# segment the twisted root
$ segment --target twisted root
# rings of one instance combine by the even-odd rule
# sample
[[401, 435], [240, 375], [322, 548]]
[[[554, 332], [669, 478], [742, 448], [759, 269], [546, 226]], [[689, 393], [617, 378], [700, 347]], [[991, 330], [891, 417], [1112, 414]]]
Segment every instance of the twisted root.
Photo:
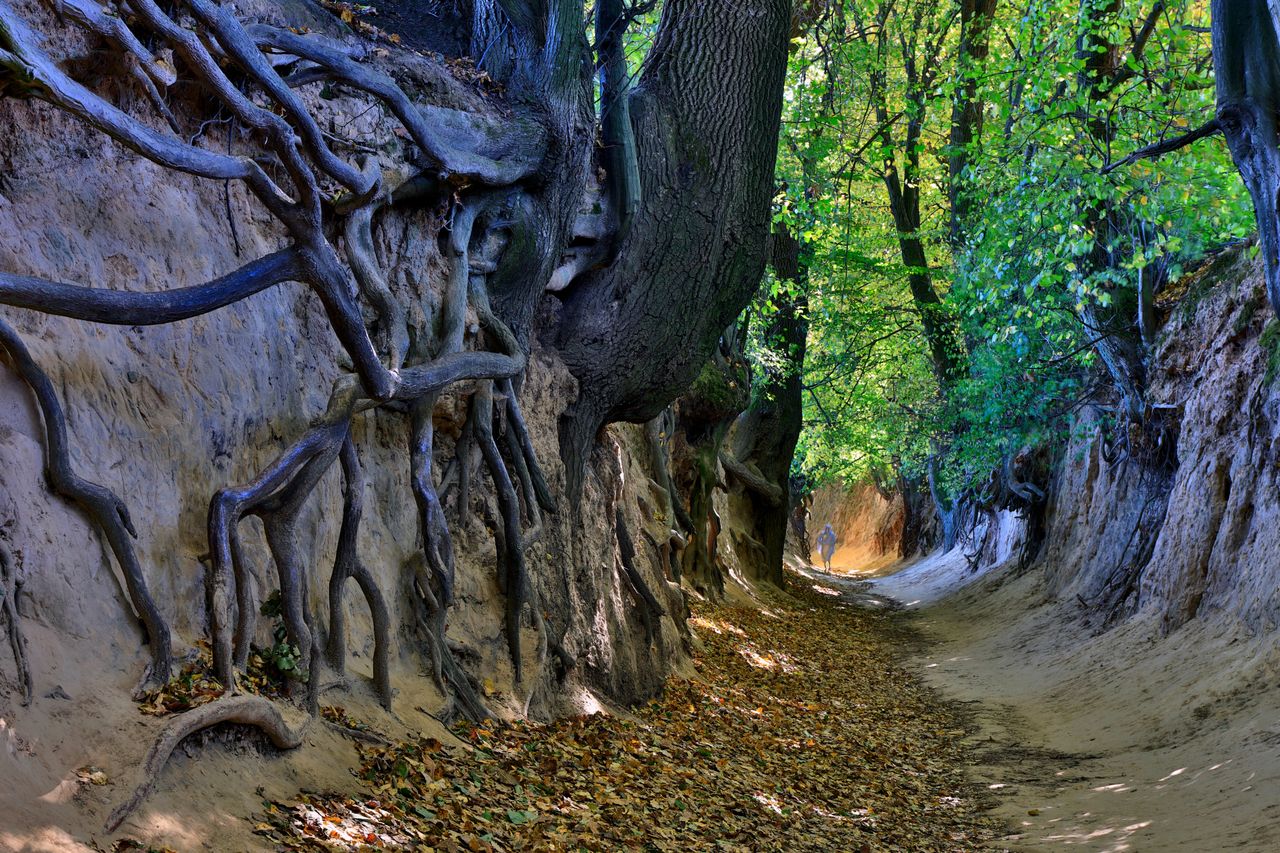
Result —
[[174, 750], [185, 738], [194, 733], [222, 723], [234, 723], [257, 727], [266, 733], [276, 747], [283, 750], [294, 749], [301, 745], [307, 724], [295, 730], [286, 723], [277, 706], [262, 697], [250, 695], [240, 695], [221, 698], [179, 716], [167, 724], [148, 752], [141, 771], [142, 781], [127, 800], [112, 811], [105, 825], [106, 832], [114, 832], [153, 790], [160, 774]]
[[23, 692], [22, 706], [31, 704], [33, 690], [32, 678], [27, 659], [25, 641], [20, 625], [17, 604], [17, 595], [21, 585], [16, 561], [7, 546], [0, 542], [0, 614], [7, 620], [7, 631], [17, 670], [19, 683]]
[[168, 681], [172, 665], [170, 629], [152, 598], [131, 541], [137, 535], [125, 503], [112, 490], [79, 477], [72, 469], [65, 415], [49, 378], [34, 360], [19, 336], [6, 322], [0, 319], [0, 344], [9, 354], [13, 367], [34, 394], [45, 424], [47, 451], [47, 474], [53, 491], [78, 505], [107, 540], [121, 568], [129, 596], [145, 628], [151, 649], [150, 684], [162, 684]]

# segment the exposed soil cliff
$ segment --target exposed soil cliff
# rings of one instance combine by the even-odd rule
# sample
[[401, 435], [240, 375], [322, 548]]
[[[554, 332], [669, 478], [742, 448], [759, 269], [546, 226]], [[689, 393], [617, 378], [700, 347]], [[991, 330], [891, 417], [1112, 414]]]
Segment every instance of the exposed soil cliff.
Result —
[[1058, 597], [1079, 596], [1104, 621], [1132, 613], [1158, 619], [1161, 633], [1170, 633], [1194, 618], [1222, 619], [1258, 636], [1275, 631], [1280, 605], [1274, 570], [1280, 553], [1280, 389], [1275, 380], [1280, 357], [1276, 322], [1267, 310], [1262, 268], [1245, 248], [1224, 253], [1180, 285], [1179, 299], [1164, 306], [1169, 315], [1152, 366], [1150, 435], [1132, 440], [1112, 463], [1106, 460], [1108, 446], [1116, 441], [1093, 417], [1085, 421], [1066, 454], [1052, 500], [1044, 565], [1049, 589]]
[[[172, 626], [179, 656], [207, 635], [208, 507], [215, 490], [252, 478], [320, 412], [344, 358], [315, 297], [287, 284], [197, 319], [158, 327], [102, 327], [9, 308], [2, 309], [50, 377], [67, 410], [72, 462], [82, 476], [109, 486], [125, 499], [138, 534], [135, 546], [147, 580]], [[524, 678], [517, 684], [508, 651], [496, 574], [495, 528], [502, 524], [489, 480], [476, 473], [466, 521], [454, 527], [458, 578], [446, 632], [455, 655], [495, 712], [539, 716], [650, 696], [685, 656], [684, 598], [647, 542], [666, 542], [673, 523], [650, 508], [665, 506], [650, 475], [650, 450], [641, 427], [613, 426], [602, 432], [587, 471], [580, 508], [568, 507], [557, 437], [558, 421], [579, 390], [558, 356], [535, 341], [520, 397], [537, 453], [559, 506], [526, 556], [532, 581], [575, 663], [567, 671], [532, 624], [523, 624]], [[5, 367], [0, 372], [0, 542], [12, 552], [20, 590], [15, 597], [34, 682], [34, 702], [24, 708], [7, 650], [0, 668], [0, 849], [21, 830], [44, 827], [44, 849], [61, 850], [99, 826], [107, 808], [123, 797], [159, 722], [140, 715], [129, 695], [143, 673], [147, 649], [110, 552], [82, 513], [46, 488], [44, 429], [28, 389]], [[7, 271], [118, 290], [155, 291], [200, 283], [283, 245], [281, 230], [256, 209], [240, 185], [198, 180], [150, 165], [42, 103], [0, 99], [0, 262]], [[408, 594], [422, 550], [402, 421], [370, 413], [357, 416], [352, 430], [368, 476], [360, 551], [392, 611], [393, 728], [440, 728], [430, 716], [447, 702], [433, 686]], [[446, 271], [440, 239], [443, 213], [389, 207], [382, 215], [375, 250], [397, 274], [389, 285], [404, 302], [429, 317], [437, 314]], [[192, 786], [186, 797], [161, 795], [137, 826], [156, 828], [159, 812], [195, 846], [206, 842], [246, 792], [234, 764], [215, 761], [207, 771], [178, 761], [164, 787]], [[342, 505], [342, 479], [332, 470], [315, 493], [299, 531], [310, 601], [326, 606]], [[345, 601], [352, 653], [350, 693], [326, 693], [321, 701], [371, 707], [372, 626], [368, 609], [350, 584]], [[396, 139], [389, 116], [369, 100], [335, 89], [310, 104], [327, 127], [357, 128], [370, 139]], [[340, 781], [352, 750], [328, 742], [323, 763], [299, 756], [257, 770], [263, 779]], [[447, 106], [483, 96], [440, 64], [419, 56], [414, 69], [424, 97]], [[451, 456], [464, 419], [458, 403], [466, 385], [443, 397], [435, 411], [437, 473]], [[663, 613], [654, 619], [624, 570], [617, 534], [618, 511], [636, 544], [633, 563]], [[263, 560], [249, 561], [260, 603], [278, 586]], [[77, 782], [76, 768], [100, 766], [113, 784], [103, 789]], [[257, 524], [244, 525], [248, 552], [264, 554]], [[216, 121], [205, 130], [239, 146], [238, 132]], [[272, 620], [263, 618], [255, 641], [271, 646]]]
[[[1056, 468], [1044, 551], [1031, 567], [1020, 567], [1016, 548], [998, 547], [996, 557], [973, 561], [974, 542], [875, 582], [877, 590], [921, 609], [919, 623], [939, 642], [922, 661], [929, 676], [953, 695], [976, 704], [983, 727], [976, 744], [983, 754], [979, 774], [1005, 800], [1001, 810], [1016, 829], [1007, 842], [1016, 849], [1041, 850], [1069, 843], [1093, 850], [1273, 850], [1280, 838], [1271, 792], [1280, 778], [1275, 673], [1280, 665], [1276, 575], [1280, 551], [1277, 482], [1280, 441], [1277, 323], [1266, 309], [1262, 263], [1238, 247], [1209, 263], [1162, 300], [1166, 318], [1153, 364], [1148, 435], [1115, 436], [1096, 412], [1087, 414]], [[979, 529], [986, 542], [1017, 542], [1022, 522], [1008, 515]]]
[[898, 560], [905, 519], [902, 496], [897, 493], [884, 494], [872, 481], [862, 481], [850, 486], [836, 483], [821, 487], [816, 492], [808, 509], [806, 533], [814, 560], [818, 561], [816, 539], [825, 524], [830, 524], [837, 535], [837, 549], [832, 560], [833, 570], [867, 573], [893, 564]]

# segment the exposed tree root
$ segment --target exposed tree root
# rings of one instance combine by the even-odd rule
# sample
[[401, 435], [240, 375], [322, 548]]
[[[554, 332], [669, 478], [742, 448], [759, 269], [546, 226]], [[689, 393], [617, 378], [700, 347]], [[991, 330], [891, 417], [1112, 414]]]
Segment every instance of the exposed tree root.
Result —
[[284, 621], [295, 644], [305, 656], [304, 665], [310, 665], [311, 634], [305, 623], [301, 569], [293, 540], [293, 527], [306, 497], [338, 453], [350, 427], [347, 420], [314, 426], [270, 465], [256, 480], [241, 489], [222, 488], [211, 501], [208, 525], [212, 563], [210, 574], [214, 672], [222, 683], [234, 691], [236, 665], [248, 658], [248, 646], [253, 636], [257, 615], [246, 583], [238, 582], [234, 592], [238, 615], [233, 645], [231, 625], [231, 599], [228, 576], [236, 562], [232, 555], [233, 529], [246, 514], [255, 513], [262, 519], [267, 541], [279, 572]]
[[[499, 157], [490, 157], [474, 149], [481, 137], [495, 133], [492, 128], [461, 129], [447, 127], [451, 122], [442, 119], [464, 120], [466, 116], [450, 110], [413, 103], [391, 78], [353, 61], [347, 55], [324, 44], [322, 40], [263, 25], [249, 27], [249, 32], [258, 43], [314, 62], [324, 68], [330, 78], [372, 95], [385, 103], [424, 152], [452, 179], [464, 179], [490, 185], [507, 186], [529, 176], [539, 166], [543, 146], [540, 139], [531, 138], [527, 128], [513, 128], [507, 131], [507, 137], [494, 147], [502, 150]], [[438, 120], [433, 124], [428, 120], [433, 117]]]
[[[508, 186], [531, 175], [543, 161], [545, 134], [518, 123], [496, 129], [451, 110], [416, 103], [389, 77], [355, 60], [360, 53], [325, 38], [237, 22], [231, 7], [206, 0], [179, 0], [175, 5], [129, 0], [127, 9], [104, 9], [83, 0], [55, 4], [74, 24], [110, 42], [174, 134], [163, 132], [86, 89], [41, 49], [42, 41], [9, 6], [0, 1], [0, 68], [6, 69], [6, 91], [44, 100], [159, 166], [222, 182], [240, 181], [284, 230], [290, 245], [201, 285], [156, 293], [107, 290], [0, 272], [0, 303], [91, 322], [121, 325], [166, 324], [206, 314], [287, 281], [299, 281], [318, 297], [356, 372], [336, 382], [325, 411], [265, 469], [244, 486], [223, 488], [212, 497], [208, 517], [211, 640], [215, 675], [233, 695], [256, 633], [260, 595], [238, 528], [245, 517], [258, 516], [278, 578], [284, 624], [308, 677], [307, 705], [316, 714], [322, 658], [341, 674], [345, 669], [343, 590], [354, 578], [370, 607], [375, 634], [374, 683], [384, 705], [390, 707], [390, 616], [384, 595], [357, 553], [365, 482], [350, 427], [355, 414], [385, 408], [409, 414], [411, 475], [421, 523], [424, 559], [412, 582], [436, 680], [473, 719], [489, 713], [448, 647], [443, 625], [454, 595], [455, 556], [435, 480], [432, 411], [443, 390], [464, 379], [478, 382], [451, 469], [461, 524], [469, 518], [472, 456], [478, 449], [494, 482], [502, 522], [495, 531], [500, 557], [499, 583], [508, 597], [506, 622], [517, 680], [521, 677], [519, 621], [527, 603], [544, 642], [567, 668], [574, 664], [542, 613], [524, 561], [524, 549], [542, 533], [542, 512], [554, 512], [554, 501], [535, 454], [516, 396], [527, 358], [516, 337], [490, 308], [485, 275], [497, 268], [490, 257], [471, 264], [469, 247], [510, 225], [492, 221], [477, 234], [476, 223], [495, 199], [482, 195], [455, 206], [447, 246], [453, 265], [444, 295], [439, 331], [408, 327], [407, 307], [394, 296], [375, 252], [374, 218], [389, 201], [440, 199], [468, 184]], [[152, 644], [151, 680], [164, 683], [171, 671], [169, 630], [151, 598], [127, 533], [136, 536], [123, 502], [104, 487], [79, 479], [70, 469], [65, 420], [51, 386], [14, 332], [0, 320], [0, 341], [37, 398], [46, 423], [51, 486], [86, 509], [113, 549]], [[428, 171], [384, 187], [380, 162], [369, 156], [354, 165], [335, 155], [319, 122], [293, 87], [322, 78], [372, 95], [395, 115], [429, 162]], [[300, 514], [335, 461], [341, 460], [345, 489], [339, 546], [329, 584], [327, 648], [319, 648], [325, 629], [308, 599], [308, 567], [298, 533]], [[177, 77], [174, 68], [259, 150], [225, 155], [187, 140], [165, 100]], [[468, 307], [473, 309], [490, 352], [466, 349]], [[377, 345], [366, 326], [356, 291], [373, 311]], [[267, 50], [316, 64], [302, 68], [288, 59], [274, 67]], [[343, 234], [345, 264], [330, 239], [335, 232]], [[297, 70], [286, 80], [276, 68]], [[159, 60], [168, 49], [177, 62]]]
[[[646, 433], [650, 448], [652, 468], [659, 484], [666, 491], [677, 524], [686, 536], [693, 534], [696, 526], [684, 506], [679, 493], [671, 476], [670, 440], [675, 430], [675, 416], [673, 408], [669, 407], [645, 425]], [[678, 568], [675, 577], [679, 581]]]
[[327, 719], [323, 721], [326, 727], [345, 737], [358, 741], [386, 746], [391, 745], [392, 741], [382, 735], [377, 733], [348, 727]]
[[437, 686], [445, 695], [450, 697], [450, 705], [438, 715], [446, 722], [458, 713], [473, 722], [492, 717], [492, 713], [483, 701], [474, 682], [457, 662], [444, 636], [444, 622], [447, 611], [443, 608], [433, 605], [430, 582], [422, 571], [415, 576], [414, 587], [418, 594], [417, 623], [427, 648]]
[[530, 476], [530, 485], [536, 497], [537, 505], [545, 512], [553, 514], [556, 510], [556, 503], [538, 463], [536, 454], [518, 400], [516, 384], [513, 379], [507, 379], [500, 383], [500, 390], [506, 395], [508, 423], [514, 444], [518, 445], [524, 457]]
[[330, 613], [327, 655], [330, 664], [338, 674], [345, 675], [345, 618], [342, 603], [342, 592], [347, 579], [354, 578], [368, 602], [373, 623], [375, 647], [374, 656], [374, 685], [384, 707], [390, 711], [392, 695], [390, 680], [390, 618], [386, 602], [368, 569], [359, 558], [356, 548], [363, 505], [364, 477], [355, 446], [348, 434], [341, 452], [341, 460], [346, 486], [343, 516], [334, 568], [329, 585], [329, 605]]
[[72, 469], [65, 416], [49, 378], [34, 360], [19, 336], [5, 321], [0, 320], [0, 344], [9, 354], [14, 369], [32, 390], [44, 419], [47, 448], [47, 474], [53, 491], [80, 506], [107, 540], [121, 568], [130, 598], [146, 630], [151, 652], [151, 684], [163, 684], [168, 681], [172, 664], [170, 631], [167, 622], [154, 602], [131, 542], [137, 535], [124, 502], [108, 488], [78, 477]]
[[615, 506], [615, 533], [617, 538], [620, 560], [632, 591], [642, 606], [641, 613], [645, 624], [648, 641], [652, 642], [655, 636], [655, 620], [664, 616], [665, 612], [635, 566], [635, 550], [633, 542], [627, 530], [621, 506]]
[[23, 693], [22, 705], [27, 706], [32, 702], [33, 684], [26, 653], [25, 639], [21, 629], [17, 604], [17, 596], [21, 586], [21, 580], [17, 564], [12, 553], [4, 543], [0, 543], [0, 613], [7, 621], [7, 632], [17, 671], [18, 681]]
[[275, 704], [259, 696], [240, 695], [224, 697], [180, 715], [167, 724], [148, 752], [141, 771], [142, 781], [129, 798], [112, 812], [105, 825], [106, 832], [114, 832], [151, 792], [174, 749], [189, 735], [221, 723], [234, 723], [257, 727], [266, 733], [276, 747], [283, 750], [294, 749], [301, 745], [306, 725], [296, 730], [289, 727]]
[[764, 477], [755, 466], [738, 460], [728, 451], [722, 450], [719, 455], [719, 459], [725, 470], [747, 487], [762, 497], [770, 504], [774, 506], [780, 506], [785, 498], [781, 488]]
[[495, 533], [498, 544], [498, 587], [506, 599], [506, 627], [509, 650], [517, 684], [522, 681], [523, 671], [520, 631], [520, 616], [525, 604], [529, 603], [530, 587], [524, 555], [518, 498], [511, 478], [499, 451], [492, 431], [493, 411], [492, 383], [484, 382], [474, 395], [473, 402], [477, 412], [476, 423], [479, 444], [495, 487], [502, 525]]

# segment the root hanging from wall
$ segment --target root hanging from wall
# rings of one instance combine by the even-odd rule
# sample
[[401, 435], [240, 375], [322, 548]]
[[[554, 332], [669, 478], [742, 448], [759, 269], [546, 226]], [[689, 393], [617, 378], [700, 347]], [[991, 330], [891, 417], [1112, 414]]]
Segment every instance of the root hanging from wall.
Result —
[[47, 451], [47, 473], [50, 485], [54, 492], [78, 505], [107, 541], [123, 573], [128, 594], [146, 630], [151, 653], [151, 664], [139, 691], [166, 683], [169, 679], [172, 665], [170, 628], [152, 597], [131, 540], [138, 536], [125, 502], [109, 489], [79, 477], [72, 468], [65, 415], [49, 378], [35, 361], [20, 337], [8, 323], [0, 318], [0, 344], [8, 354], [14, 369], [32, 391], [44, 421]]
[[22, 706], [30, 705], [33, 693], [33, 683], [27, 656], [25, 639], [19, 619], [17, 597], [21, 587], [21, 578], [17, 562], [12, 552], [5, 543], [0, 542], [0, 617], [4, 618], [7, 633], [16, 668], [18, 681], [22, 694]]

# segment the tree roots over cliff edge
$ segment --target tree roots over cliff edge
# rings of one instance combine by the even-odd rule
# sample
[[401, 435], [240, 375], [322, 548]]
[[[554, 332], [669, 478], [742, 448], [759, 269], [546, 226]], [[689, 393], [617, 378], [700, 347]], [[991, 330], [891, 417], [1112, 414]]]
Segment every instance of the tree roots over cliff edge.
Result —
[[[470, 53], [503, 97], [470, 97], [467, 111], [420, 100], [414, 75], [425, 59], [353, 39], [260, 23], [261, 14], [209, 0], [0, 2], [0, 97], [42, 102], [157, 167], [221, 183], [238, 257], [241, 250], [228, 188], [239, 184], [271, 223], [277, 249], [201, 285], [142, 290], [56, 280], [0, 269], [0, 306], [118, 327], [189, 321], [293, 281], [317, 298], [343, 354], [324, 412], [309, 413], [271, 462], [242, 485], [219, 485], [209, 504], [207, 592], [212, 675], [226, 696], [171, 724], [148, 757], [142, 786], [111, 820], [113, 827], [146, 794], [180, 737], [217, 722], [238, 721], [264, 729], [282, 749], [297, 745], [266, 698], [241, 696], [261, 607], [240, 523], [257, 516], [278, 581], [282, 642], [289, 651], [288, 694], [316, 717], [322, 672], [345, 676], [344, 588], [353, 579], [368, 605], [374, 636], [374, 688], [390, 710], [391, 589], [380, 590], [357, 548], [366, 484], [354, 419], [362, 414], [403, 427], [422, 549], [407, 592], [417, 634], [437, 685], [449, 699], [444, 718], [490, 716], [471, 675], [454, 659], [444, 629], [454, 597], [455, 555], [449, 528], [470, 522], [474, 450], [493, 484], [497, 588], [505, 600], [504, 627], [516, 683], [527, 689], [519, 629], [526, 620], [538, 631], [538, 668], [553, 655], [561, 673], [576, 665], [563, 643], [564, 615], [544, 606], [524, 555], [555, 505], [526, 428], [519, 401], [537, 309], [544, 299], [558, 301], [553, 339], [580, 392], [562, 419], [561, 442], [569, 509], [576, 509], [587, 459], [604, 423], [652, 419], [692, 380], [718, 335], [754, 293], [762, 273], [790, 18], [787, 0], [707, 4], [668, 0], [639, 80], [623, 74], [622, 35], [637, 13], [617, 3], [596, 3], [603, 111], [597, 119], [586, 4], [476, 0], [451, 13], [470, 35]], [[132, 519], [125, 498], [76, 472], [64, 396], [26, 344], [27, 324], [7, 313], [0, 317], [0, 358], [29, 387], [43, 421], [49, 488], [83, 510], [119, 564], [130, 603], [144, 626], [151, 658], [139, 695], [153, 695], [169, 686], [174, 667], [173, 603], [157, 599], [134, 540], [149, 533], [146, 519]], [[440, 301], [395, 292], [396, 264], [376, 252], [382, 222], [397, 205], [429, 216], [449, 272], [431, 285]], [[340, 538], [328, 585], [328, 614], [311, 598], [312, 574], [301, 518], [327, 474], [337, 468], [345, 483]], [[367, 138], [336, 131], [324, 104], [338, 88], [364, 100], [395, 128]], [[467, 420], [454, 460], [437, 483], [433, 411], [450, 391], [465, 398]], [[5, 619], [26, 695], [31, 686], [12, 592], [22, 575], [8, 554], [4, 561]], [[91, 73], [60, 51], [79, 51], [83, 41], [96, 51]], [[578, 215], [590, 191], [608, 202], [584, 224]], [[228, 124], [226, 151], [204, 137], [213, 123]], [[598, 125], [610, 162], [594, 158]]]

